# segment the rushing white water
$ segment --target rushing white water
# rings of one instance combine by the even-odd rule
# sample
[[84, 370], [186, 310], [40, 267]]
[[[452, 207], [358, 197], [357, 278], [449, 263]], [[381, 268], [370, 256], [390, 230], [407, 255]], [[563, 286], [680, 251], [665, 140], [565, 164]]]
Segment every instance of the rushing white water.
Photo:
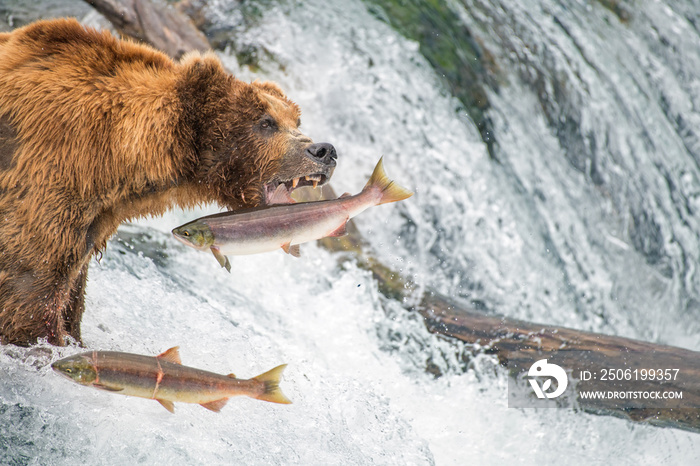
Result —
[[[356, 222], [380, 260], [412, 277], [418, 286], [431, 286], [448, 295], [482, 303], [489, 310], [530, 320], [635, 337], [699, 349], [697, 297], [698, 225], [692, 215], [700, 190], [692, 123], [698, 120], [700, 40], [682, 7], [639, 1], [639, 10], [626, 25], [598, 3], [567, 1], [456, 1], [451, 4], [499, 64], [504, 84], [490, 94], [499, 161], [491, 159], [473, 124], [420, 53], [418, 47], [369, 13], [361, 1], [273, 3], [256, 22], [242, 21], [237, 0], [211, 2], [208, 13], [217, 28], [230, 31], [236, 42], [220, 57], [239, 78], [276, 80], [303, 109], [303, 130], [317, 141], [333, 142], [341, 155], [332, 183], [337, 192], [358, 192], [381, 154], [389, 176], [417, 192], [410, 200], [368, 210]], [[281, 387], [294, 404], [286, 406], [235, 398], [217, 415], [198, 406], [178, 404], [173, 416], [155, 402], [101, 392], [72, 384], [50, 371], [50, 361], [83, 349], [40, 346], [29, 349], [3, 347], [0, 351], [0, 464], [510, 464], [698, 464], [700, 435], [563, 410], [507, 409], [505, 372], [489, 357], [479, 356], [465, 366], [459, 347], [427, 333], [419, 319], [379, 295], [368, 273], [309, 243], [298, 260], [281, 252], [232, 258], [232, 274], [225, 273], [211, 255], [183, 247], [170, 236], [169, 229], [215, 208], [195, 212], [176, 212], [123, 227], [100, 261], [91, 264], [82, 332], [86, 348], [156, 354], [179, 344], [184, 364], [243, 377], [254, 376], [284, 362], [289, 363]], [[260, 54], [260, 70], [239, 66], [232, 53], [248, 48]], [[437, 380], [424, 371], [428, 360], [445, 374]]]

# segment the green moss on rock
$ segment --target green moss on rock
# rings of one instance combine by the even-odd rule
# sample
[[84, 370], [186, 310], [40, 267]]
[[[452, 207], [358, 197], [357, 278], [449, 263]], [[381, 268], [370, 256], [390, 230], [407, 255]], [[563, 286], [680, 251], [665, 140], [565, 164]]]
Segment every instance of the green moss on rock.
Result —
[[497, 90], [498, 86], [496, 78], [498, 70], [492, 55], [484, 48], [444, 0], [364, 0], [370, 12], [379, 19], [387, 23], [404, 36], [417, 42], [421, 53], [444, 81], [451, 93], [460, 100], [477, 126], [485, 143], [492, 155], [495, 142], [493, 137], [492, 124], [486, 113], [490, 106], [486, 87]]

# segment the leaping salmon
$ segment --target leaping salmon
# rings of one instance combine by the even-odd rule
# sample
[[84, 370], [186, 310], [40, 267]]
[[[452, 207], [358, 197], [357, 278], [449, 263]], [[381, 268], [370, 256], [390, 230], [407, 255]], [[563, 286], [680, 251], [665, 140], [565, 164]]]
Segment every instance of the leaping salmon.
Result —
[[232, 373], [227, 376], [181, 365], [178, 347], [174, 347], [155, 357], [129, 353], [106, 351], [95, 351], [78, 354], [53, 362], [52, 367], [55, 371], [77, 383], [120, 394], [145, 398], [154, 399], [169, 411], [174, 412], [174, 402], [194, 403], [218, 413], [232, 396], [244, 395], [260, 400], [285, 404], [291, 403], [279, 389], [279, 379], [287, 364], [278, 366], [267, 372], [251, 379], [237, 379]]
[[304, 203], [279, 204], [232, 212], [226, 212], [203, 217], [173, 229], [172, 232], [176, 238], [185, 244], [199, 250], [211, 250], [218, 262], [230, 272], [230, 263], [227, 255], [244, 255], [271, 251], [281, 248], [286, 252], [299, 257], [299, 244], [326, 237], [342, 236], [346, 234], [346, 225], [348, 221], [370, 207], [403, 200], [414, 194], [387, 178], [383, 168], [383, 159], [380, 159], [363, 190], [357, 195], [343, 194], [339, 199]]

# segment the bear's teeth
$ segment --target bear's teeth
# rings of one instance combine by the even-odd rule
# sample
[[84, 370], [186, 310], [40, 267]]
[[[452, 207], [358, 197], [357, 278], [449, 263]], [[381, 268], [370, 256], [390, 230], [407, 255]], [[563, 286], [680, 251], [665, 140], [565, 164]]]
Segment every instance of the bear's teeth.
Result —
[[311, 181], [313, 184], [313, 188], [316, 188], [318, 184], [321, 179], [321, 176], [319, 175], [306, 175], [305, 178], [306, 181]]
[[295, 178], [294, 180], [293, 178], [292, 185], [293, 189], [296, 188], [299, 182], [299, 178]]

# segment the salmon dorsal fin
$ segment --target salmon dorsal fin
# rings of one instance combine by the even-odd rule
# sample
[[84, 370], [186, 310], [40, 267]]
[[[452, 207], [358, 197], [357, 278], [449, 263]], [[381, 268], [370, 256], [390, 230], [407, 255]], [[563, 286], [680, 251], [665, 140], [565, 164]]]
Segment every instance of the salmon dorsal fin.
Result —
[[225, 406], [228, 401], [228, 398], [224, 398], [210, 402], [199, 404], [203, 407], [217, 413]]
[[351, 193], [347, 192], [346, 192], [340, 196], [339, 199], [346, 198], [346, 197], [350, 197], [352, 196]]
[[182, 364], [179, 353], [179, 346], [175, 346], [156, 356], [156, 358], [161, 359], [165, 361], [177, 364]]
[[174, 413], [174, 404], [172, 401], [160, 399], [155, 400], [158, 401], [163, 407], [169, 411], [169, 412]]
[[300, 251], [300, 247], [298, 244], [294, 245], [291, 245], [290, 243], [286, 243], [282, 245], [282, 248], [286, 253], [291, 255], [295, 257], [299, 257], [301, 256]]
[[290, 204], [295, 202], [290, 196], [288, 190], [284, 184], [280, 184], [273, 193], [268, 201], [268, 205], [283, 204]]
[[229, 376], [227, 377], [232, 378], [236, 378], [235, 374], [231, 373], [227, 375]]

